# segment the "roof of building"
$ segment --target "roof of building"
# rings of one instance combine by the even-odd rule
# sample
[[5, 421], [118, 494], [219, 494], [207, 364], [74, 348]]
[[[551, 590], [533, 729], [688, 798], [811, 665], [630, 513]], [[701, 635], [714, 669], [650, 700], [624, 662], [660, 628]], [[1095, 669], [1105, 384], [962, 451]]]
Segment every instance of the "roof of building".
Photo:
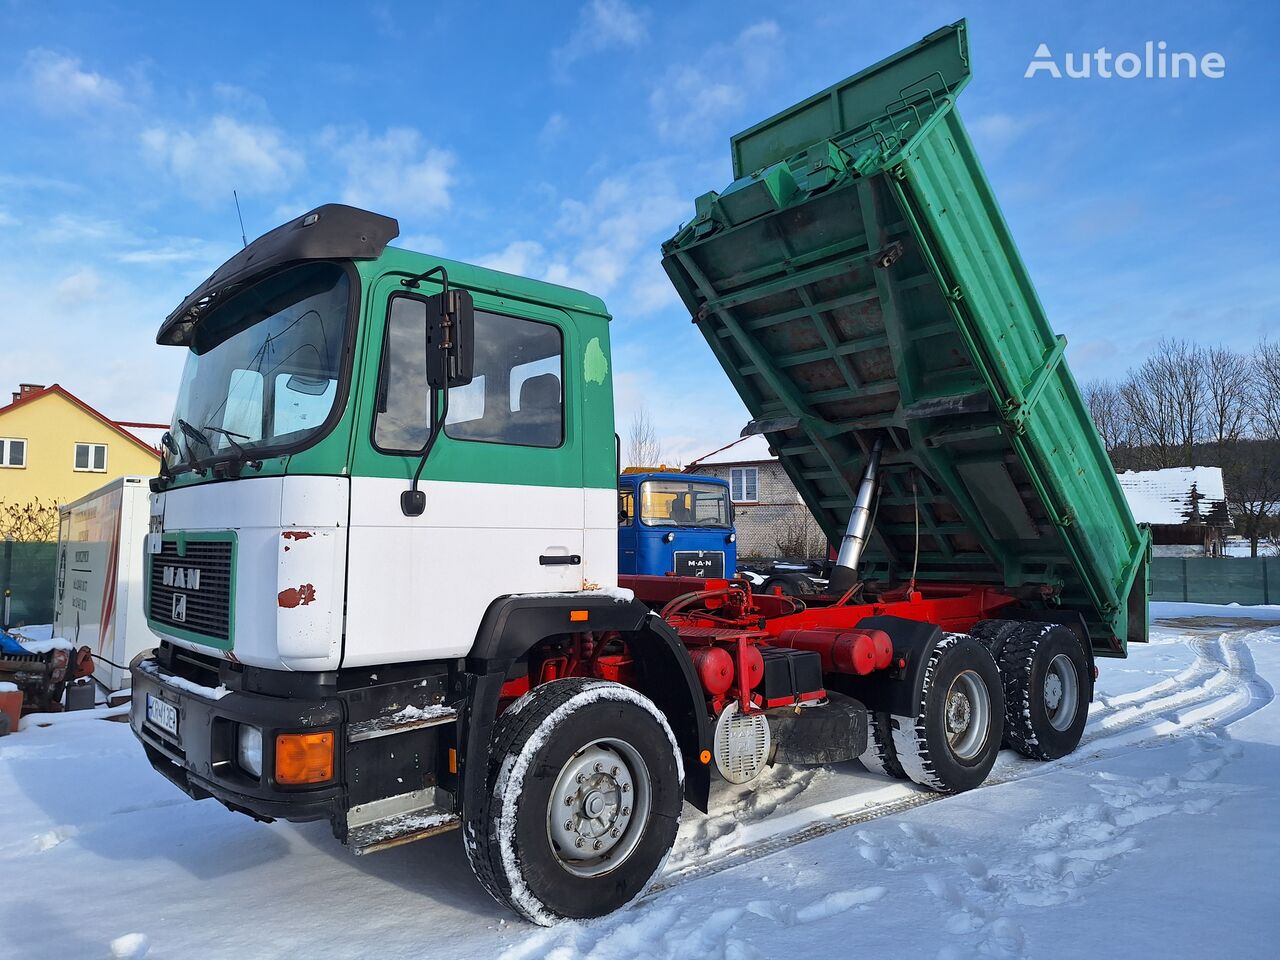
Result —
[[[143, 449], [155, 455], [159, 454], [159, 438], [163, 431], [168, 429], [167, 425], [142, 422], [118, 421], [111, 419], [56, 383], [46, 387], [37, 387], [33, 385], [22, 385], [27, 388], [10, 403], [0, 408], [0, 416], [49, 395], [58, 395]], [[148, 437], [155, 433], [155, 443], [150, 442]]]
[[1222, 471], [1221, 467], [1179, 467], [1147, 471], [1125, 471], [1118, 478], [1136, 522], [1153, 524], [1176, 525], [1198, 522], [1221, 525], [1231, 524], [1226, 502]]
[[704, 456], [691, 461], [685, 468], [686, 473], [703, 466], [759, 463], [763, 462], [776, 461], [776, 457], [771, 454], [766, 438], [762, 435], [750, 435], [733, 441]]

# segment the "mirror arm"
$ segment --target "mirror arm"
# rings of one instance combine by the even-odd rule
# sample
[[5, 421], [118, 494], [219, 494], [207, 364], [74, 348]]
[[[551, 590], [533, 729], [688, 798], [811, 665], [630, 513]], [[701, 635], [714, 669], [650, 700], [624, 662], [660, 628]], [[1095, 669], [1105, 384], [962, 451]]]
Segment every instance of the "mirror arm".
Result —
[[[436, 411], [436, 391], [432, 389], [431, 398], [432, 423], [430, 432], [408, 489], [401, 494], [401, 507], [403, 515], [407, 517], [421, 516], [425, 510], [426, 500], [425, 495], [419, 488], [419, 480], [431, 451], [443, 427], [448, 411], [449, 388], [445, 385], [442, 408], [437, 418]], [[449, 285], [448, 273], [443, 265], [438, 265], [425, 272], [402, 280], [402, 285], [414, 289], [418, 288], [422, 280], [438, 273], [441, 278], [443, 300], [447, 310]], [[424, 358], [429, 357], [430, 344], [429, 339], [430, 321], [424, 327]], [[450, 338], [441, 348], [451, 352], [453, 344]]]

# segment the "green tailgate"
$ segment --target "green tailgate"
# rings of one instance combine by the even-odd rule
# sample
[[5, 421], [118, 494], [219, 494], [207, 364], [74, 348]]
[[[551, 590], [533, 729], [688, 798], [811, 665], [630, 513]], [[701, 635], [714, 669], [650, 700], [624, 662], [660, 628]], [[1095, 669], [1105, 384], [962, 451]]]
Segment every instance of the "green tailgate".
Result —
[[970, 74], [964, 21], [732, 138], [736, 181], [724, 190], [697, 198], [695, 219], [663, 246], [665, 268], [702, 332], [829, 539], [837, 543], [847, 521], [867, 452], [878, 437], [885, 441], [882, 496], [873, 540], [865, 559], [872, 576], [902, 581], [911, 575], [919, 516], [918, 578], [1054, 590], [1049, 601], [1083, 612], [1098, 654], [1124, 655], [1126, 641], [1145, 639], [1149, 534], [1136, 525], [1063, 356], [1065, 339], [1054, 336], [954, 105]]

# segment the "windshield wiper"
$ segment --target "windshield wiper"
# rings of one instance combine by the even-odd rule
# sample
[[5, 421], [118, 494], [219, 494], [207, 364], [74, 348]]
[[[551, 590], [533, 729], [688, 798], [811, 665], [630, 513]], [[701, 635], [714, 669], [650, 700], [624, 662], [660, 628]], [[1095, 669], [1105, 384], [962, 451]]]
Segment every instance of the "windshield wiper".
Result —
[[237, 442], [237, 438], [245, 440], [253, 440], [250, 436], [209, 425], [205, 425], [202, 430], [217, 434], [226, 438], [235, 451], [237, 456], [248, 465], [260, 470], [262, 465], [260, 460], [249, 458], [248, 453], [242, 445]]
[[211, 453], [215, 452], [212, 444], [207, 435], [184, 420], [180, 418], [175, 422], [189, 442], [193, 440], [203, 444]]

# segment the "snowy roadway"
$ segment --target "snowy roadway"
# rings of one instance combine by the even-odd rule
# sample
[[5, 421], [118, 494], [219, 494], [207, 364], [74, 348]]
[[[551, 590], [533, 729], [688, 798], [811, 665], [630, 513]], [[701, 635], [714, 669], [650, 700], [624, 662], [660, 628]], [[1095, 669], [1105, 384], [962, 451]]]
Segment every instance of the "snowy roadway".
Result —
[[210, 801], [193, 803], [149, 769], [126, 724], [103, 721], [101, 712], [27, 719], [23, 731], [0, 743], [0, 958], [232, 958], [277, 957], [466, 958], [697, 958], [701, 960], [796, 957], [802, 952], [867, 957], [1248, 957], [1277, 955], [1280, 842], [1280, 706], [1272, 701], [1280, 676], [1280, 610], [1266, 611], [1273, 623], [1239, 618], [1250, 609], [1163, 606], [1149, 646], [1134, 646], [1128, 661], [1105, 661], [1084, 741], [1076, 754], [1052, 764], [1032, 763], [1004, 751], [986, 787], [947, 799], [869, 775], [855, 762], [828, 769], [773, 768], [755, 792], [717, 788], [709, 818], [686, 807], [684, 828], [661, 881], [642, 901], [602, 921], [543, 929], [518, 921], [493, 902], [473, 879], [457, 833], [355, 859], [330, 836], [327, 824], [257, 824]]

